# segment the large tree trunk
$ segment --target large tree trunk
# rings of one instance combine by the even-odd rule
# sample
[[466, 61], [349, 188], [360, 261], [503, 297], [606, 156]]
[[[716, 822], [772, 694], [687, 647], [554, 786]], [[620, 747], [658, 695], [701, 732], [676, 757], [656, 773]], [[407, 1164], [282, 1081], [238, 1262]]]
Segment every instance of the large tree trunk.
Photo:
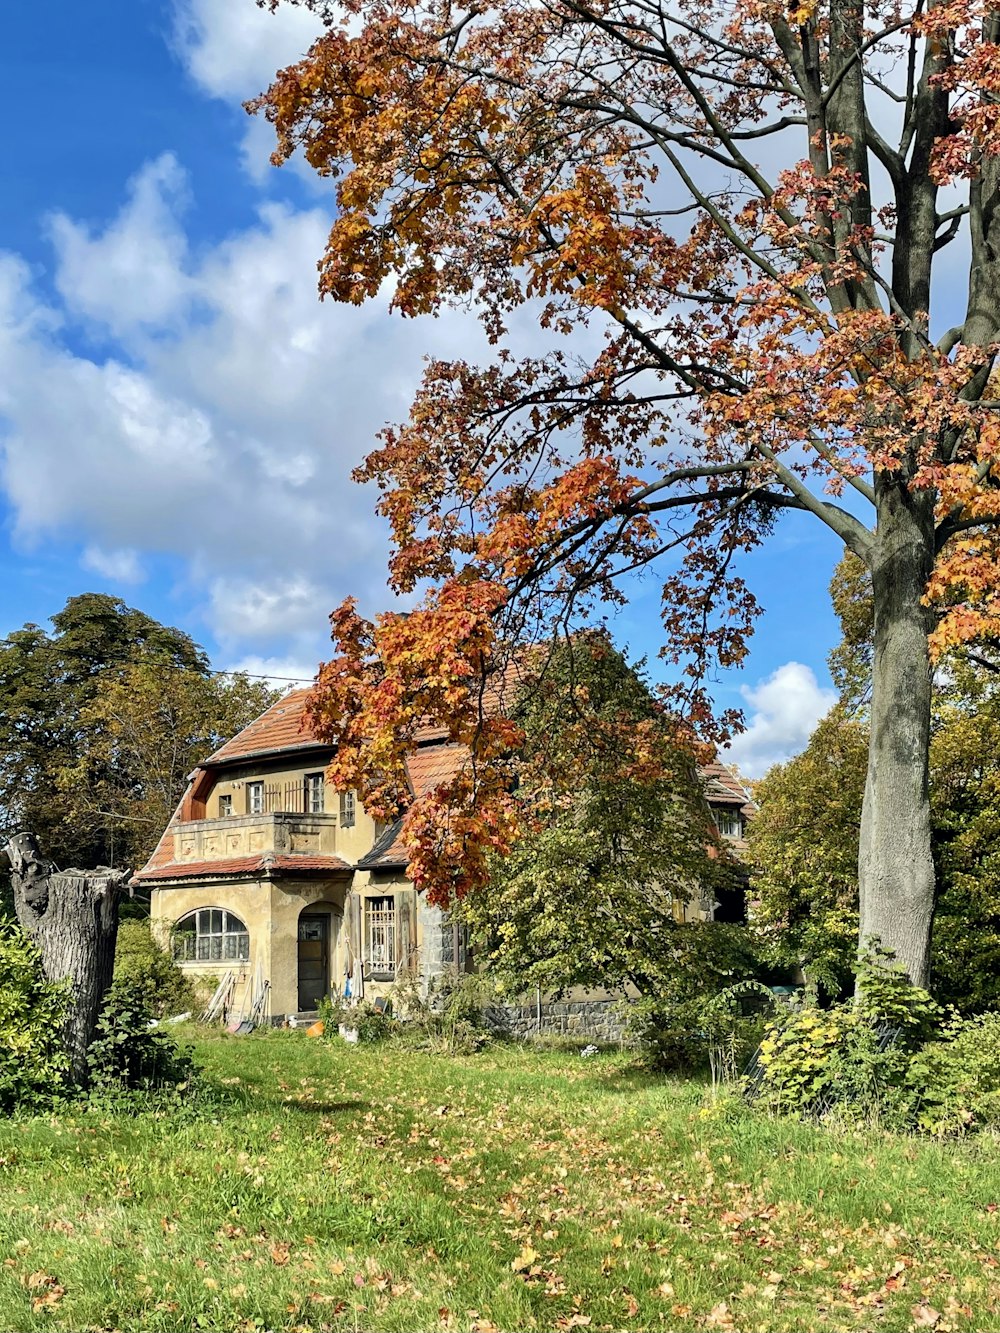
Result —
[[112, 979], [118, 923], [118, 905], [128, 872], [101, 867], [89, 872], [74, 870], [56, 872], [38, 856], [33, 840], [21, 834], [8, 845], [7, 852], [13, 867], [12, 879], [17, 917], [21, 928], [38, 947], [45, 976], [52, 981], [70, 980], [70, 997], [64, 1033], [73, 1079], [84, 1084], [88, 1076], [87, 1055], [105, 996]]
[[928, 650], [929, 612], [921, 603], [934, 557], [933, 503], [927, 492], [910, 492], [903, 481], [888, 479], [877, 483], [878, 523], [872, 564], [875, 622], [871, 733], [859, 852], [860, 942], [877, 941], [893, 952], [915, 985], [927, 986], [929, 974], [929, 942], [935, 890], [928, 783], [931, 686], [931, 669]]

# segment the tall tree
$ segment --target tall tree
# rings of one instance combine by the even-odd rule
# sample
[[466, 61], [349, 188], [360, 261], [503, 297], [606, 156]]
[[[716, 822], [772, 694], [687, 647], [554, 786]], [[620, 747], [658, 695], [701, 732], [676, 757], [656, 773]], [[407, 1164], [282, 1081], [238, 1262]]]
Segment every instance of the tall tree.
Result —
[[[816, 728], [805, 751], [772, 770], [754, 788], [759, 808], [748, 834], [755, 897], [753, 920], [775, 959], [800, 964], [808, 979], [837, 994], [853, 964], [852, 922], [858, 911], [857, 852], [868, 755], [868, 717], [874, 649], [871, 578], [862, 563], [848, 553], [837, 567], [829, 589], [841, 623], [842, 639], [829, 657], [832, 672], [842, 700]], [[1000, 1000], [1000, 854], [996, 848], [1000, 822], [1000, 678], [995, 659], [963, 648], [948, 652], [933, 688], [930, 763], [932, 843], [937, 879], [931, 946], [931, 979], [936, 995], [966, 1011], [994, 1007]]]
[[[441, 790], [407, 818], [415, 873], [437, 893], [481, 882], [488, 850], [513, 836], [505, 782], [490, 773], [512, 738], [500, 718], [480, 719], [466, 687], [510, 643], [621, 598], [620, 575], [674, 553], [664, 581], [665, 655], [685, 665], [680, 693], [701, 728], [710, 732], [705, 667], [740, 662], [758, 606], [735, 570], [739, 554], [766, 540], [784, 509], [809, 512], [871, 570], [875, 617], [870, 752], [859, 853], [860, 931], [892, 948], [916, 982], [926, 982], [934, 885], [928, 791], [931, 628], [937, 645], [967, 640], [998, 623], [998, 417], [991, 376], [1000, 327], [1000, 137], [994, 100], [1000, 15], [984, 0], [947, 3], [753, 0], [600, 0], [483, 0], [301, 0], [325, 25], [312, 49], [252, 105], [276, 126], [278, 162], [299, 150], [322, 175], [338, 178], [338, 210], [320, 266], [322, 293], [359, 303], [389, 289], [401, 314], [435, 313], [449, 305], [475, 306], [498, 353], [492, 364], [431, 363], [407, 424], [387, 433], [358, 475], [379, 484], [395, 540], [390, 579], [403, 592], [431, 584], [415, 612], [368, 623], [347, 603], [332, 616], [339, 657], [322, 676], [315, 707], [341, 735], [337, 775], [385, 813], [408, 800], [401, 759], [421, 716], [431, 716], [475, 750], [476, 775]], [[553, 341], [549, 352], [517, 358], [507, 330], [527, 317]], [[966, 284], [933, 276], [961, 232], [969, 245]], [[460, 815], [467, 830], [461, 843], [429, 833]]]
[[526, 832], [510, 855], [493, 858], [488, 889], [463, 898], [459, 911], [473, 929], [477, 956], [486, 959], [491, 974], [515, 994], [535, 984], [557, 992], [574, 985], [613, 987], [631, 984], [642, 994], [656, 993], [677, 966], [683, 907], [734, 886], [734, 868], [717, 835], [689, 750], [677, 744], [676, 731], [641, 675], [603, 636], [590, 635], [559, 646], [546, 662], [544, 674], [519, 692], [511, 713], [525, 733], [518, 755], [516, 797]]
[[9, 834], [25, 828], [36, 834], [44, 854], [60, 865], [97, 865], [112, 862], [112, 821], [79, 803], [76, 789], [62, 779], [69, 769], [76, 768], [82, 785], [90, 787], [112, 779], [113, 759], [95, 743], [100, 718], [88, 717], [109, 678], [117, 678], [130, 664], [142, 664], [157, 676], [166, 695], [173, 677], [204, 677], [209, 668], [203, 649], [178, 629], [173, 629], [101, 592], [72, 597], [52, 620], [52, 633], [30, 623], [0, 642], [0, 817]]
[[77, 750], [53, 774], [69, 820], [78, 826], [105, 828], [111, 864], [139, 866], [147, 859], [180, 798], [191, 769], [225, 740], [245, 727], [280, 697], [280, 693], [239, 673], [232, 676], [207, 675], [191, 668], [165, 668], [162, 660], [145, 658], [102, 674], [91, 699], [80, 711]]

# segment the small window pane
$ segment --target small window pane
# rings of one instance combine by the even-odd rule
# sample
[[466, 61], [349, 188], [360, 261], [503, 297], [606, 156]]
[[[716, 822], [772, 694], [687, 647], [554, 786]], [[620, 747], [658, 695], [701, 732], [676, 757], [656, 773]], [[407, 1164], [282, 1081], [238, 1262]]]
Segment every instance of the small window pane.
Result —
[[250, 956], [249, 935], [244, 922], [234, 914], [224, 910], [205, 908], [190, 914], [176, 925], [172, 939], [172, 955], [178, 961], [220, 962], [225, 961], [248, 961]]

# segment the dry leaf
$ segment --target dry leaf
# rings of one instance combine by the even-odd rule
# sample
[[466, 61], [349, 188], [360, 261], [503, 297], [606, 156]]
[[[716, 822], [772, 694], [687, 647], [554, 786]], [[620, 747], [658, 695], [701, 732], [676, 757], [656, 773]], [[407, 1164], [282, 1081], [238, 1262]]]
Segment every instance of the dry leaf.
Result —
[[919, 1328], [934, 1328], [941, 1319], [940, 1313], [933, 1307], [927, 1304], [917, 1304], [911, 1307], [911, 1314], [915, 1326]]

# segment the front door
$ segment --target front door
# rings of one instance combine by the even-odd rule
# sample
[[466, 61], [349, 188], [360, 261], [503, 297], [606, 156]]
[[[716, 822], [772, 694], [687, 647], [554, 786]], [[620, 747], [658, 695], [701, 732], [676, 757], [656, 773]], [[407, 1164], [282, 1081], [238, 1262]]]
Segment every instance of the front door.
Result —
[[298, 934], [298, 1011], [313, 1011], [317, 1009], [320, 999], [329, 993], [329, 915], [303, 915], [299, 917]]

